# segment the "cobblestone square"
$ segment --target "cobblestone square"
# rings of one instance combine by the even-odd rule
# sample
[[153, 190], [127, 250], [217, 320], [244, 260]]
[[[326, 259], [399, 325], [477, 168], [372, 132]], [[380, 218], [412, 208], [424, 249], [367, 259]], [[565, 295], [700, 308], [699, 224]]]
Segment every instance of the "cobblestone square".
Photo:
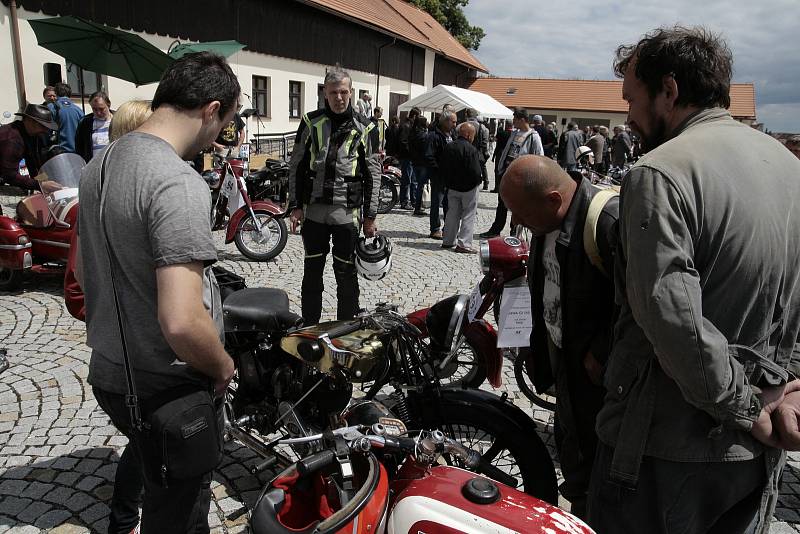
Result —
[[[0, 293], [0, 347], [7, 348], [11, 367], [0, 376], [0, 533], [59, 533], [106, 532], [115, 465], [127, 440], [115, 431], [105, 414], [99, 409], [86, 380], [90, 352], [85, 343], [85, 326], [71, 317], [64, 307], [60, 277], [29, 277], [20, 293]], [[428, 306], [453, 293], [468, 293], [481, 277], [476, 257], [441, 249], [441, 242], [428, 239], [428, 217], [414, 217], [410, 212], [397, 210], [378, 219], [378, 229], [394, 243], [393, 271], [380, 282], [361, 281], [362, 306], [373, 307], [381, 301], [397, 304], [402, 312]], [[246, 532], [246, 507], [253, 504], [269, 473], [254, 477], [245, 469], [257, 462], [255, 454], [236, 444], [228, 444], [226, 457], [214, 476], [209, 520], [213, 533]], [[299, 312], [303, 251], [299, 235], [290, 235], [286, 250], [274, 261], [263, 263], [247, 262], [232, 245], [224, 245], [218, 232], [217, 239], [220, 265], [243, 276], [250, 287], [274, 286], [287, 291], [294, 310]], [[800, 454], [792, 454], [783, 477], [780, 501], [772, 528], [772, 533], [800, 533]], [[504, 369], [503, 392], [536, 420], [540, 435], [554, 454], [551, 412], [533, 408], [516, 386], [511, 368]], [[482, 191], [480, 195], [476, 232], [487, 230], [493, 218], [497, 195]], [[325, 282], [323, 319], [332, 319], [335, 308], [335, 284], [329, 262]], [[13, 213], [18, 198], [10, 188], [0, 188], [0, 201], [6, 214]]]

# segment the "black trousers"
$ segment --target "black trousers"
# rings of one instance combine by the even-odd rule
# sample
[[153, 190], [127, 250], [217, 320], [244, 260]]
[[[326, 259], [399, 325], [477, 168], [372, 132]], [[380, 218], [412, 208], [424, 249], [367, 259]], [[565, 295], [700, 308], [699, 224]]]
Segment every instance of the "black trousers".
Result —
[[588, 523], [599, 534], [629, 534], [635, 532], [654, 534], [684, 533], [689, 534], [741, 534], [754, 532], [757, 525], [762, 495], [767, 483], [767, 467], [763, 455], [751, 460], [734, 462], [676, 462], [645, 456], [640, 469], [639, 481], [635, 489], [625, 488], [608, 479], [614, 449], [600, 442], [597, 451], [588, 500]]
[[320, 320], [322, 308], [322, 296], [324, 288], [323, 277], [327, 256], [331, 249], [330, 244], [333, 243], [333, 268], [337, 286], [337, 320], [343, 320], [355, 317], [359, 309], [359, 297], [360, 293], [354, 259], [354, 252], [359, 233], [359, 228], [356, 222], [336, 225], [325, 224], [306, 219], [303, 224], [301, 232], [305, 250], [304, 270], [301, 294], [301, 310], [305, 325], [317, 324]]
[[499, 194], [502, 175], [496, 175], [495, 187], [498, 192], [498, 204], [496, 210], [495, 219], [490, 228], [489, 232], [499, 234], [502, 232], [506, 224], [508, 217], [508, 210]]
[[208, 516], [211, 497], [210, 485], [212, 472], [194, 478], [178, 481], [171, 481], [167, 488], [163, 487], [159, 476], [160, 456], [149, 436], [139, 432], [132, 427], [124, 395], [107, 392], [93, 387], [94, 395], [99, 405], [108, 415], [115, 427], [130, 440], [120, 457], [115, 477], [108, 533], [113, 534], [128, 534], [139, 522], [138, 506], [142, 507], [141, 534], [170, 533], [180, 534], [187, 533], [209, 534]]

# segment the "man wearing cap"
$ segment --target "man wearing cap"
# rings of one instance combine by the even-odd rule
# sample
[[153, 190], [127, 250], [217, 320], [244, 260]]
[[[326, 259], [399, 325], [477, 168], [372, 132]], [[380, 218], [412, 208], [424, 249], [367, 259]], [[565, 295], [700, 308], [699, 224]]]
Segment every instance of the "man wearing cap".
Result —
[[37, 175], [41, 162], [41, 151], [44, 147], [42, 143], [42, 136], [57, 128], [50, 112], [46, 107], [34, 104], [28, 104], [22, 113], [15, 113], [23, 118], [0, 127], [0, 181], [28, 190], [36, 189], [36, 181], [33, 177]]

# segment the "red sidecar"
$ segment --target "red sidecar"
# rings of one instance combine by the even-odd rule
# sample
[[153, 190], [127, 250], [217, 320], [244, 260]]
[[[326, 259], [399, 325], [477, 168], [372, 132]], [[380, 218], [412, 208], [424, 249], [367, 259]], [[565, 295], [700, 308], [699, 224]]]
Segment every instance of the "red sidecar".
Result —
[[56, 274], [63, 273], [69, 252], [70, 242], [78, 214], [78, 186], [81, 170], [85, 164], [84, 160], [76, 154], [64, 153], [53, 157], [42, 166], [41, 173], [46, 174], [46, 179], [41, 182], [42, 191], [21, 200], [18, 204], [14, 216], [0, 214], [0, 291], [12, 291], [21, 284], [26, 271], [42, 274]]

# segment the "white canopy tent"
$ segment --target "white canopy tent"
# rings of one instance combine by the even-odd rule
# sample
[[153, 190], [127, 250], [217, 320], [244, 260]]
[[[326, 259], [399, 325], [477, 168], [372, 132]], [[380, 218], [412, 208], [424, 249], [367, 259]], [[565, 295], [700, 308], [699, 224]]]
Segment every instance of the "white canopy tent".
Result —
[[414, 106], [425, 112], [441, 112], [445, 104], [451, 104], [456, 112], [460, 111], [466, 108], [472, 108], [478, 111], [478, 114], [486, 118], [509, 119], [514, 115], [512, 111], [487, 94], [454, 86], [444, 85], [438, 85], [432, 89], [400, 105], [398, 111], [410, 111]]

